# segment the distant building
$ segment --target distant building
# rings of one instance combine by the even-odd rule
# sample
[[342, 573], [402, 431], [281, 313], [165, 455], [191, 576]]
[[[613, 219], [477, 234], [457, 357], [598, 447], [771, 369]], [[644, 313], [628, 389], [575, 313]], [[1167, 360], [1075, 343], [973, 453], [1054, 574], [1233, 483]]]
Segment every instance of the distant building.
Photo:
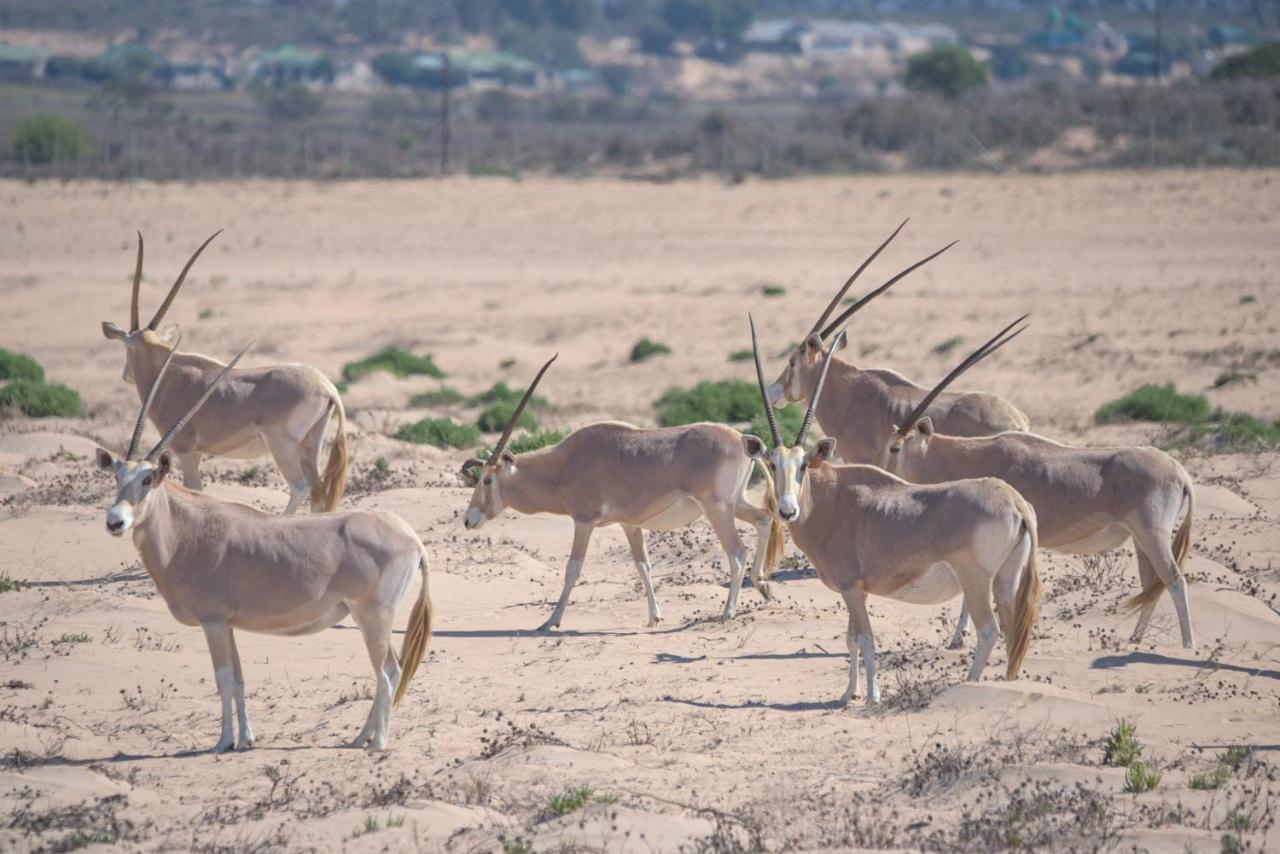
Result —
[[0, 43], [0, 80], [11, 82], [23, 82], [42, 75], [48, 53], [39, 49], [25, 46]]
[[335, 72], [332, 62], [319, 53], [286, 44], [260, 54], [255, 62], [255, 76], [278, 86], [294, 83], [309, 83], [332, 82]]
[[743, 41], [748, 50], [819, 57], [851, 56], [866, 52], [881, 51], [892, 53], [913, 52], [937, 43], [956, 43], [957, 37], [953, 28], [938, 24], [906, 24], [895, 22], [872, 22], [821, 19], [817, 20], [774, 19], [757, 21], [744, 34]]

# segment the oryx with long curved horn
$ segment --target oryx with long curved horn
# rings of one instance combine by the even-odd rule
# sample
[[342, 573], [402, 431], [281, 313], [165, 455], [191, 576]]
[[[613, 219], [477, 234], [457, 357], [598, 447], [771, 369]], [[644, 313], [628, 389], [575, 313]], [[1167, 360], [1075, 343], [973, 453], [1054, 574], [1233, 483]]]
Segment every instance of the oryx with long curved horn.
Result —
[[[1013, 336], [1001, 339], [1007, 328], [959, 365], [927, 395], [924, 402], [882, 440], [880, 466], [915, 483], [935, 483], [968, 477], [995, 476], [1009, 483], [1034, 506], [1039, 522], [1040, 546], [1068, 554], [1095, 554], [1116, 548], [1132, 537], [1137, 556], [1142, 592], [1127, 602], [1141, 611], [1130, 641], [1141, 641], [1161, 592], [1168, 589], [1178, 617], [1184, 647], [1194, 648], [1184, 567], [1190, 549], [1194, 509], [1194, 491], [1190, 476], [1174, 458], [1153, 447], [1077, 448], [1030, 433], [1009, 432], [987, 437], [961, 437], [946, 434], [925, 414], [928, 402], [965, 371]], [[966, 615], [963, 611], [951, 646], [962, 645]]]
[[[319, 370], [300, 363], [236, 370], [185, 428], [173, 437], [172, 446], [181, 467], [184, 486], [197, 490], [201, 489], [200, 464], [204, 455], [251, 459], [271, 453], [289, 485], [290, 497], [285, 513], [292, 513], [308, 498], [313, 511], [336, 510], [345, 486], [348, 457], [345, 411], [338, 390]], [[140, 400], [153, 387], [161, 365], [173, 352], [177, 354], [164, 392], [155, 402], [149, 415], [156, 426], [173, 423], [179, 413], [186, 411], [223, 365], [215, 359], [193, 353], [179, 352], [157, 331], [197, 258], [220, 232], [215, 232], [190, 257], [160, 306], [145, 327], [140, 327], [139, 295], [143, 266], [143, 240], [140, 232], [132, 290], [129, 332], [108, 321], [101, 324], [105, 338], [123, 341], [126, 347], [125, 380], [136, 384]], [[324, 471], [320, 469], [321, 447], [331, 414], [337, 414], [337, 430]]]
[[[202, 627], [208, 643], [222, 707], [222, 731], [214, 752], [252, 747], [254, 736], [246, 706], [243, 674], [234, 636], [234, 630], [287, 635], [321, 632], [350, 614], [362, 633], [375, 674], [376, 691], [368, 719], [351, 746], [385, 747], [391, 707], [401, 700], [428, 644], [433, 618], [426, 551], [410, 525], [390, 512], [362, 511], [289, 517], [267, 514], [246, 505], [219, 501], [187, 490], [168, 479], [172, 461], [168, 445], [210, 400], [244, 353], [243, 349], [201, 392], [195, 403], [170, 425], [152, 451], [139, 458], [139, 445], [148, 414], [162, 395], [158, 394], [176, 355], [170, 350], [147, 392], [127, 452], [121, 461], [99, 447], [97, 465], [115, 474], [118, 492], [106, 518], [107, 531], [118, 538], [130, 532], [143, 564], [174, 617], [183, 624]], [[421, 589], [412, 610], [399, 656], [391, 646], [394, 614], [417, 574], [421, 575]], [[239, 736], [234, 738], [232, 703], [239, 721]]]
[[[902, 423], [907, 413], [917, 405], [927, 391], [895, 371], [887, 369], [863, 369], [836, 358], [816, 417], [825, 434], [837, 439], [840, 456], [845, 462], [874, 463], [879, 459], [880, 437], [885, 435], [889, 425]], [[811, 400], [818, 375], [827, 355], [838, 348], [832, 337], [863, 307], [917, 269], [952, 248], [954, 242], [910, 266], [852, 304], [833, 319], [828, 320], [855, 281], [905, 227], [905, 220], [853, 273], [828, 304], [806, 336], [790, 355], [787, 366], [768, 390], [768, 399], [773, 406]], [[987, 435], [1008, 430], [1027, 430], [1030, 422], [1014, 405], [993, 394], [974, 392], [956, 392], [943, 395], [934, 402], [930, 414], [955, 435]]]
[[465, 519], [467, 529], [476, 529], [508, 507], [520, 513], [549, 513], [571, 517], [575, 534], [560, 596], [550, 617], [538, 629], [543, 632], [559, 626], [582, 567], [593, 530], [616, 523], [625, 531], [648, 603], [648, 625], [656, 625], [660, 618], [643, 531], [683, 528], [705, 515], [728, 558], [730, 581], [723, 617], [733, 617], [748, 553], [735, 528], [735, 518], [756, 527], [757, 545], [751, 572], [752, 583], [766, 599], [770, 595], [765, 573], [777, 562], [783, 544], [781, 527], [771, 523], [769, 513], [746, 502], [745, 495], [753, 464], [742, 451], [741, 433], [725, 425], [708, 423], [645, 430], [622, 422], [600, 422], [573, 431], [557, 445], [517, 456], [506, 448], [525, 406], [555, 357], [551, 358], [533, 379], [488, 460], [469, 460], [462, 466], [463, 477], [476, 481]]
[[[878, 703], [874, 637], [866, 608], [867, 596], [873, 594], [918, 604], [940, 604], [962, 593], [978, 626], [979, 641], [967, 679], [980, 678], [998, 634], [993, 599], [1008, 649], [1007, 678], [1016, 678], [1027, 651], [1038, 610], [1040, 584], [1036, 561], [1036, 519], [1034, 509], [1010, 486], [992, 477], [927, 486], [912, 485], [871, 465], [832, 465], [837, 443], [833, 438], [822, 439], [811, 452], [804, 446], [842, 331], [819, 367], [804, 421], [795, 441], [787, 444], [771, 418], [771, 445], [752, 435], [742, 437], [746, 453], [764, 463], [771, 480], [770, 509], [785, 523], [795, 544], [808, 556], [826, 587], [842, 595], [850, 613], [846, 641], [850, 656], [849, 678], [842, 703], [857, 695], [859, 653], [865, 662], [867, 703]], [[769, 401], [752, 321], [753, 348], [762, 400]]]

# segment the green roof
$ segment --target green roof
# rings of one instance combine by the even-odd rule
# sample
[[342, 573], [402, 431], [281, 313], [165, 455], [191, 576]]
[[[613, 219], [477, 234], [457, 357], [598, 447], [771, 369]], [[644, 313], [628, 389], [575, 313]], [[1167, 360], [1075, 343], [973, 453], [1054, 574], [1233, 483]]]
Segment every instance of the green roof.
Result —
[[0, 43], [0, 62], [38, 62], [47, 55], [47, 51], [26, 46]]
[[287, 44], [275, 48], [260, 55], [259, 60], [262, 64], [269, 65], [288, 66], [309, 68], [321, 62], [322, 58], [318, 53]]

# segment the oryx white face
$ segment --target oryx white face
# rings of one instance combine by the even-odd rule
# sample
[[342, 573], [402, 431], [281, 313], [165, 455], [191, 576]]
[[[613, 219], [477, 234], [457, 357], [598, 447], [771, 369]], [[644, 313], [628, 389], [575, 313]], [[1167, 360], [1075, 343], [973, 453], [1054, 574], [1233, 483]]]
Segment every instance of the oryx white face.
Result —
[[749, 456], [762, 462], [773, 481], [777, 503], [776, 513], [781, 522], [788, 523], [801, 521], [809, 487], [808, 472], [833, 457], [836, 441], [830, 438], [822, 439], [811, 453], [799, 446], [768, 449], [763, 441], [755, 436], [748, 435], [743, 437], [744, 449]]
[[[808, 400], [811, 396], [821, 373], [825, 352], [822, 340], [817, 334], [811, 334], [789, 355], [787, 366], [767, 391], [770, 404], [776, 408], [781, 408], [790, 403]], [[837, 349], [842, 348], [844, 339], [840, 339]]]
[[924, 461], [933, 433], [931, 419], [926, 416], [919, 419], [905, 435], [901, 435], [896, 427], [892, 431], [889, 439], [881, 452], [880, 467], [886, 471], [908, 480], [913, 480], [913, 473]]
[[504, 508], [501, 489], [503, 479], [515, 471], [515, 457], [509, 452], [503, 451], [499, 460], [495, 463], [484, 464], [478, 468], [478, 476], [469, 505], [464, 518], [465, 528], [472, 530], [480, 528], [484, 523], [500, 514]]
[[171, 460], [168, 452], [162, 453], [156, 462], [132, 460], [118, 461], [106, 450], [99, 448], [97, 452], [97, 463], [101, 469], [112, 471], [117, 478], [117, 492], [115, 501], [107, 514], [106, 523], [107, 532], [119, 538], [146, 517], [152, 496], [170, 470]]

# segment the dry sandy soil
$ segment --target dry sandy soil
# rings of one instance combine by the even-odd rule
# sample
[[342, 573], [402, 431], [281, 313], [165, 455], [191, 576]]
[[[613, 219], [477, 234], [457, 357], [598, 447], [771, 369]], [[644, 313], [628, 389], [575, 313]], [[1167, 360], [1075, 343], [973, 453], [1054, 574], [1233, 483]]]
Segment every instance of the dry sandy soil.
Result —
[[[360, 635], [347, 624], [304, 639], [240, 635], [259, 746], [251, 752], [213, 756], [219, 709], [203, 636], [169, 616], [131, 546], [104, 533], [114, 483], [90, 465], [95, 444], [123, 448], [138, 401], [121, 379], [123, 348], [99, 334], [101, 320], [126, 323], [135, 227], [149, 237], [144, 318], [202, 237], [224, 227], [171, 312], [189, 348], [224, 357], [256, 337], [249, 363], [308, 361], [336, 378], [343, 364], [392, 342], [434, 355], [456, 389], [472, 394], [499, 380], [521, 385], [553, 350], [562, 355], [543, 385], [555, 427], [614, 417], [652, 425], [652, 402], [668, 385], [751, 375], [727, 354], [748, 345], [745, 313], [752, 308], [772, 357], [803, 333], [832, 289], [902, 217], [913, 222], [868, 275], [868, 286], [953, 238], [962, 242], [858, 318], [849, 358], [894, 367], [925, 383], [956, 359], [930, 350], [953, 335], [973, 344], [1026, 310], [1033, 329], [973, 374], [970, 383], [1012, 397], [1044, 434], [1090, 444], [1165, 441], [1161, 425], [1093, 425], [1097, 406], [1146, 382], [1171, 382], [1231, 408], [1279, 418], [1280, 174], [1265, 171], [1035, 176], [870, 177], [737, 185], [477, 180], [388, 184], [0, 185], [2, 346], [37, 357], [52, 380], [79, 389], [89, 414], [78, 420], [0, 420], [0, 572], [25, 584], [0, 596], [0, 849], [64, 850], [101, 839], [145, 849], [714, 850], [887, 848], [1240, 850], [1265, 847], [1280, 773], [1280, 618], [1272, 606], [1280, 589], [1277, 454], [1178, 452], [1198, 483], [1191, 597], [1200, 650], [1183, 651], [1167, 598], [1145, 643], [1127, 643], [1133, 620], [1118, 604], [1138, 588], [1131, 551], [1098, 561], [1043, 555], [1046, 599], [1023, 679], [1004, 682], [1002, 645], [980, 684], [962, 683], [970, 652], [943, 649], [958, 603], [938, 609], [873, 600], [885, 704], [836, 707], [846, 674], [843, 606], [793, 551], [769, 604], [747, 588], [738, 619], [719, 623], [727, 575], [708, 525], [649, 539], [665, 624], [651, 630], [621, 532], [598, 533], [561, 633], [534, 634], [559, 590], [572, 527], [564, 518], [503, 516], [475, 535], [460, 526], [468, 495], [455, 476], [464, 455], [389, 439], [398, 424], [426, 414], [406, 402], [435, 381], [373, 375], [348, 390], [355, 461], [346, 507], [393, 509], [410, 521], [428, 546], [439, 621], [428, 659], [392, 722], [392, 750], [376, 754], [340, 749], [365, 718], [371, 679]], [[287, 496], [273, 464], [206, 461], [209, 493], [278, 511]], [[1144, 757], [1162, 772], [1155, 792], [1126, 794], [1124, 770], [1103, 764], [1103, 740], [1121, 717], [1135, 722]], [[633, 366], [626, 355], [642, 334], [672, 344], [673, 354]], [[551, 796], [590, 785], [592, 804], [557, 818]], [[1238, 365], [1258, 379], [1213, 390], [1215, 376]], [[1227, 762], [1220, 789], [1191, 787]], [[764, 299], [762, 284], [784, 284], [786, 296]]]

